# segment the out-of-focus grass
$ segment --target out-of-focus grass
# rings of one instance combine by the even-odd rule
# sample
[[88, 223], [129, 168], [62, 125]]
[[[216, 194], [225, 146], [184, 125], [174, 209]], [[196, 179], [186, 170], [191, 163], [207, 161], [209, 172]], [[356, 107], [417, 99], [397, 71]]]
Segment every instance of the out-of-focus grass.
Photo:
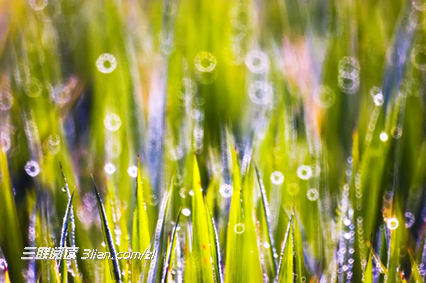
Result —
[[[192, 0], [182, 1], [50, 0], [0, 1], [0, 281], [23, 282], [108, 282], [120, 278], [124, 282], [224, 282], [345, 282], [422, 282], [426, 273], [425, 222], [426, 145], [425, 140], [425, 5], [420, 1], [250, 1]], [[20, 260], [24, 246], [57, 247], [63, 244], [81, 248], [77, 261], [65, 261], [61, 267], [53, 260]], [[116, 263], [106, 260], [80, 260], [83, 249], [125, 252], [157, 251], [154, 260], [120, 260]], [[94, 194], [91, 173], [97, 181], [100, 199]], [[69, 209], [68, 223], [62, 222]], [[64, 239], [63, 226], [69, 231]]]

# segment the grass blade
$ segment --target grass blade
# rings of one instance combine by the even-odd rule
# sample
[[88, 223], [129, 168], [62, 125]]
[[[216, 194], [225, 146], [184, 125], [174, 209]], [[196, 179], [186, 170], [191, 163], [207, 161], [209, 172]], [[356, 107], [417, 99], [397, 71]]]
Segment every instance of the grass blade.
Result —
[[113, 272], [115, 279], [117, 282], [121, 282], [121, 274], [119, 265], [112, 235], [111, 231], [109, 227], [105, 210], [103, 203], [98, 190], [96, 184], [94, 180], [93, 175], [91, 175], [93, 182], [97, 200], [103, 228], [105, 238], [112, 256]]
[[[138, 168], [136, 190], [136, 201], [135, 208], [133, 216], [132, 231], [132, 251], [142, 251], [149, 247], [150, 243], [150, 234], [149, 221], [148, 214], [145, 207], [144, 190], [144, 186], [142, 181], [140, 161], [138, 157]], [[132, 278], [139, 278], [142, 271], [142, 266], [139, 260], [132, 260]]]
[[[168, 276], [170, 272], [170, 267], [172, 256], [173, 256], [176, 243], [176, 238], [177, 228], [179, 224], [179, 219], [181, 214], [181, 210], [180, 210], [177, 217], [175, 224], [172, 231], [170, 239], [170, 243], [168, 247], [165, 260], [165, 264], [163, 268], [163, 274], [161, 280], [162, 283], [168, 282]], [[171, 281], [173, 281], [172, 278]]]
[[[74, 194], [74, 191], [73, 191], [69, 199], [65, 215], [64, 214], [63, 222], [61, 230], [60, 247], [60, 248], [64, 248], [66, 243], [66, 239], [68, 232], [68, 220], [70, 216], [72, 209], [72, 202]], [[60, 260], [59, 263], [59, 270], [61, 270], [62, 260]], [[61, 275], [64, 276], [64, 274]]]
[[277, 273], [274, 283], [282, 282], [285, 283], [289, 283], [293, 282], [294, 263], [293, 260], [293, 241], [292, 237], [293, 231], [293, 225], [292, 224], [294, 215], [292, 215], [288, 225], [284, 240], [282, 246]]

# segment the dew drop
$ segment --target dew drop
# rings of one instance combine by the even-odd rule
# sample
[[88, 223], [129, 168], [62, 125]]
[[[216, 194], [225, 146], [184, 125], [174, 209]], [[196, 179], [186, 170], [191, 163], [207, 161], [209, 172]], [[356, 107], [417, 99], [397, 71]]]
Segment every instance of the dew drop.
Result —
[[275, 185], [281, 185], [283, 183], [284, 179], [284, 175], [279, 171], [276, 171], [272, 173], [270, 178], [272, 183]]
[[221, 195], [225, 198], [230, 198], [232, 196], [233, 192], [233, 187], [229, 184], [223, 184], [222, 186], [221, 184], [219, 191]]
[[415, 218], [413, 214], [411, 212], [407, 212], [404, 214], [405, 218], [405, 222], [406, 222], [405, 224], [406, 228], [409, 228], [413, 226], [415, 222]]
[[333, 90], [329, 87], [325, 85], [320, 85], [315, 91], [314, 96], [314, 100], [319, 107], [324, 108], [330, 108], [335, 102], [335, 94]]
[[249, 90], [249, 96], [253, 103], [260, 105], [265, 105], [269, 104], [272, 100], [273, 96], [273, 89], [270, 83], [269, 82], [261, 81], [256, 81], [250, 85]]
[[349, 218], [345, 218], [343, 222], [345, 226], [349, 226], [351, 223], [350, 219]]
[[117, 66], [117, 62], [115, 57], [111, 54], [105, 53], [101, 55], [100, 55], [96, 62], [96, 65], [99, 71], [103, 73], [110, 73], [114, 71]]
[[411, 54], [411, 61], [414, 67], [422, 71], [426, 71], [426, 46], [424, 45], [418, 45], [414, 47]]
[[381, 89], [377, 87], [373, 87], [370, 91], [370, 94], [373, 98], [373, 100], [376, 106], [381, 106], [384, 102], [384, 97]]
[[181, 188], [179, 192], [179, 194], [181, 197], [182, 198], [186, 198], [185, 192], [186, 194], [186, 189], [185, 188]]
[[360, 66], [358, 62], [355, 58], [348, 56], [344, 56], [339, 62], [339, 73], [341, 76], [348, 77], [357, 77], [359, 76]]
[[183, 210], [182, 208], [182, 213], [183, 215], [188, 217], [191, 213], [190, 209], [186, 208], [184, 208]]
[[311, 201], [315, 201], [317, 200], [319, 196], [319, 192], [315, 189], [309, 189], [307, 192], [307, 198]]
[[152, 194], [153, 195], [150, 195], [148, 199], [148, 203], [152, 206], [154, 206], [158, 204], [158, 199], [156, 195]]
[[26, 173], [30, 176], [33, 177], [37, 176], [40, 172], [40, 168], [38, 163], [36, 161], [32, 160], [26, 163], [25, 168]]
[[116, 167], [113, 164], [108, 162], [108, 163], [105, 164], [104, 169], [106, 173], [110, 175], [114, 173], [116, 171]]
[[211, 72], [215, 69], [217, 62], [216, 57], [212, 54], [208, 52], [201, 52], [196, 55], [196, 56], [194, 60], [195, 66], [197, 70], [203, 73], [207, 73]]
[[395, 218], [391, 218], [387, 220], [387, 228], [390, 230], [394, 230], [398, 227], [399, 223], [397, 219]]
[[298, 194], [299, 192], [299, 185], [296, 183], [291, 183], [287, 185], [287, 192], [291, 195], [293, 196]]
[[138, 170], [137, 166], [130, 166], [127, 171], [129, 175], [133, 178], [136, 178], [137, 176]]
[[399, 139], [402, 135], [402, 129], [397, 127], [393, 127], [391, 131], [391, 133], [394, 139]]
[[353, 94], [357, 92], [359, 88], [360, 81], [358, 76], [348, 76], [340, 74], [338, 78], [339, 87], [341, 88], [343, 92], [349, 94]]
[[32, 78], [29, 82], [24, 85], [24, 90], [27, 96], [34, 98], [35, 98], [41, 95], [42, 90], [42, 86], [38, 79]]
[[122, 123], [120, 118], [118, 115], [111, 113], [107, 115], [104, 120], [104, 124], [107, 129], [111, 131], [116, 131], [120, 128]]
[[386, 132], [382, 132], [381, 134], [380, 132], [380, 140], [384, 142], [388, 140], [388, 136]]
[[310, 166], [304, 165], [302, 165], [298, 167], [297, 172], [298, 177], [303, 180], [307, 180], [311, 178], [312, 176], [312, 168]]
[[237, 234], [241, 234], [243, 233], [245, 229], [245, 225], [242, 223], [237, 223], [234, 228], [234, 230]]
[[253, 50], [253, 51], [248, 52], [245, 59], [245, 63], [250, 72], [257, 74], [265, 73], [269, 68], [270, 62], [267, 54], [261, 51], [257, 50]]

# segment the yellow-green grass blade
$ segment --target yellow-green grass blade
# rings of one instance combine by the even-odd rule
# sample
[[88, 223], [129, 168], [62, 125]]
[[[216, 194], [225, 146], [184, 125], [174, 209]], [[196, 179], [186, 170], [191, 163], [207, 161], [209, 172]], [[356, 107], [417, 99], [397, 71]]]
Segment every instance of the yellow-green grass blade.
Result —
[[294, 249], [293, 242], [293, 219], [294, 215], [292, 215], [291, 219], [290, 219], [282, 246], [277, 273], [276, 277], [274, 282], [287, 283], [292, 283], [294, 280], [294, 274], [293, 276], [295, 270], [294, 265], [294, 258], [293, 253]]
[[92, 175], [92, 178], [98, 204], [99, 211], [101, 219], [104, 236], [107, 243], [108, 248], [111, 254], [112, 259], [111, 259], [113, 266], [113, 275], [115, 279], [117, 282], [121, 282], [121, 274], [114, 242], [111, 230], [108, 224], [107, 215], [105, 211], [105, 208], [94, 180]]
[[228, 223], [227, 236], [225, 276], [225, 282], [233, 282], [242, 280], [244, 282], [259, 282], [263, 280], [263, 273], [260, 261], [257, 233], [254, 221], [253, 189], [254, 183], [253, 174], [253, 170], [246, 170], [243, 187], [241, 184], [241, 176], [236, 154], [236, 150], [232, 150], [233, 174], [233, 192], [231, 200], [230, 214]]
[[[61, 231], [60, 244], [60, 248], [63, 249], [66, 245], [66, 240], [68, 233], [68, 225], [69, 219], [72, 209], [72, 202], [74, 194], [74, 191], [73, 191], [69, 198], [69, 199], [65, 215], [64, 216]], [[59, 263], [59, 269], [61, 272], [61, 267], [63, 263], [63, 260], [60, 260]], [[67, 275], [66, 273], [62, 273], [61, 275], [62, 277], [66, 277]]]
[[[136, 188], [136, 199], [135, 208], [133, 216], [132, 227], [132, 251], [139, 252], [143, 251], [149, 247], [151, 239], [150, 240], [151, 235], [150, 230], [148, 214], [146, 208], [146, 203], [144, 197], [144, 185], [142, 180], [140, 163], [138, 157], [138, 168]], [[137, 281], [141, 274], [142, 270], [142, 263], [138, 260], [132, 259], [132, 278]]]
[[23, 248], [21, 237], [20, 223], [16, 209], [12, 186], [11, 182], [6, 154], [0, 148], [0, 217], [2, 220], [0, 223], [0, 247], [2, 248], [5, 258], [9, 265], [9, 269], [10, 279], [14, 282], [23, 282], [22, 273], [22, 260], [20, 259]]
[[177, 217], [176, 221], [171, 233], [169, 246], [168, 246], [165, 259], [165, 263], [163, 267], [163, 274], [161, 279], [161, 283], [172, 282], [174, 281], [171, 277], [170, 279], [171, 272], [170, 272], [172, 261], [173, 256], [174, 258], [174, 252], [176, 245], [176, 235], [178, 226], [181, 213], [181, 210], [180, 210]]
[[209, 215], [205, 203], [201, 183], [200, 175], [197, 158], [194, 154], [193, 161], [193, 172], [192, 189], [194, 194], [192, 197], [192, 224], [197, 228], [193, 230], [193, 251], [200, 256], [200, 260], [196, 263], [198, 268], [197, 269], [201, 271], [198, 275], [199, 280], [205, 282], [214, 282], [215, 275], [212, 269], [212, 264], [211, 260], [212, 256], [210, 245], [211, 245], [210, 240], [208, 222]]

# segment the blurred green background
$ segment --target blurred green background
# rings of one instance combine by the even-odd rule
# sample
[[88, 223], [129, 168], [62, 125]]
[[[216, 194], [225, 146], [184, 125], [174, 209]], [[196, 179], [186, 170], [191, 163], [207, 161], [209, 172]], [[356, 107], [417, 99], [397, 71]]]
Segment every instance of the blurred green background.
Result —
[[[195, 0], [136, 1], [130, 0], [0, 0], [0, 282], [110, 282], [346, 282], [423, 282], [426, 271], [425, 221], [426, 217], [426, 142], [425, 137], [426, 3], [422, 1], [284, 0], [253, 1]], [[65, 260], [61, 265], [53, 260], [20, 260], [25, 246], [56, 247], [65, 245], [81, 247], [77, 260]], [[81, 260], [82, 249], [116, 252], [143, 251], [147, 248], [158, 252], [152, 261], [118, 260]], [[95, 182], [99, 193], [99, 200], [94, 189]]]

